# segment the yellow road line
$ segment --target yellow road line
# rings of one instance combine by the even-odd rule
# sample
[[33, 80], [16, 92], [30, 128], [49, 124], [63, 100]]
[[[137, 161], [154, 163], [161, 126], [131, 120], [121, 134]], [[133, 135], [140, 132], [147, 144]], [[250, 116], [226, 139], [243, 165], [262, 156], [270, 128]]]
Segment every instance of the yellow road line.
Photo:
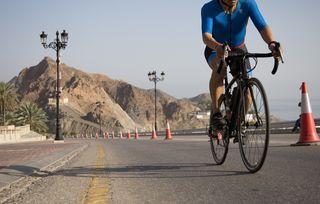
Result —
[[105, 173], [106, 168], [106, 164], [105, 157], [106, 154], [104, 149], [102, 145], [99, 146], [98, 154], [95, 166], [95, 168], [93, 171], [93, 175], [90, 183], [86, 192], [86, 194], [83, 200], [83, 204], [89, 204], [108, 203], [109, 199], [108, 193], [109, 191], [109, 182], [106, 176], [106, 171]]

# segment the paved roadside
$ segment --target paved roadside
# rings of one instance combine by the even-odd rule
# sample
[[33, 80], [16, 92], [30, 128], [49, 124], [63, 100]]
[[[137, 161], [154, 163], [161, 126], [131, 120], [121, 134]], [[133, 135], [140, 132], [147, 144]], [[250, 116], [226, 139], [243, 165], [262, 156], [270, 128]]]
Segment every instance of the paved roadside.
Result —
[[[108, 203], [109, 197], [109, 182], [105, 160], [105, 150], [103, 144], [107, 142], [103, 140], [84, 140], [88, 146], [71, 159], [66, 162], [58, 169], [51, 171], [42, 170], [38, 173], [26, 177], [22, 183], [23, 190], [16, 192], [13, 196], [8, 196], [0, 193], [0, 198], [4, 197], [4, 199], [0, 199], [0, 204], [14, 204], [18, 203], [29, 204], [50, 204], [81, 203], [85, 204], [89, 203]], [[13, 184], [11, 189], [19, 189], [20, 185]]]
[[271, 134], [269, 140], [269, 146], [289, 146], [298, 142], [300, 135], [298, 134]]
[[18, 181], [26, 176], [30, 175], [36, 172], [47, 171], [57, 168], [73, 157], [79, 152], [86, 148], [87, 144], [85, 141], [79, 140], [75, 141], [71, 140], [66, 140], [62, 143], [55, 143], [52, 141], [37, 142], [33, 142], [14, 144], [8, 144], [0, 145], [0, 192], [4, 190], [4, 188], [9, 188], [11, 184]]

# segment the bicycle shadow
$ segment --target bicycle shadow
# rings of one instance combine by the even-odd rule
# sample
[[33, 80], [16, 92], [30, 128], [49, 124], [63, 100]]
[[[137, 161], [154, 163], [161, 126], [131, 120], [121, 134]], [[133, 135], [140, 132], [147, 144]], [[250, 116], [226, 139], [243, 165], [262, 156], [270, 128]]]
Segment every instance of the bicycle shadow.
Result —
[[64, 169], [56, 171], [53, 175], [59, 175], [75, 177], [92, 177], [92, 175], [101, 177], [116, 178], [139, 178], [143, 179], [148, 178], [156, 178], [160, 179], [175, 178], [195, 178], [218, 177], [222, 177], [239, 176], [251, 174], [246, 171], [236, 171], [221, 169], [222, 170], [209, 168], [212, 167], [218, 167], [219, 165], [210, 164], [204, 163], [197, 163], [199, 164], [191, 163], [180, 163], [176, 164], [170, 163], [165, 164], [148, 164], [126, 165], [113, 164], [108, 167], [84, 166], [86, 167], [75, 167], [68, 169]]
[[35, 175], [38, 177], [42, 177], [52, 172], [45, 171], [35, 167], [23, 165], [11, 165], [9, 166], [0, 166], [0, 175], [5, 175], [9, 176], [22, 177]]

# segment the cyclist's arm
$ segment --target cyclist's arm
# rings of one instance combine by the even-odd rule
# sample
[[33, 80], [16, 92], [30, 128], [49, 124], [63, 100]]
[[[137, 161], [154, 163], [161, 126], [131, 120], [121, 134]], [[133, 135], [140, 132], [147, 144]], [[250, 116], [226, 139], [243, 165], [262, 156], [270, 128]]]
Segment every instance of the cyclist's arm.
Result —
[[211, 33], [205, 32], [202, 36], [204, 44], [208, 46], [210, 48], [216, 51], [218, 46], [222, 45], [214, 39]]
[[274, 38], [271, 30], [269, 26], [267, 26], [261, 30], [260, 33], [261, 36], [265, 42], [269, 45], [270, 42], [275, 41], [275, 38]]
[[[203, 34], [203, 42], [210, 48], [216, 51], [218, 57], [222, 57], [223, 56], [227, 57], [228, 56], [228, 52], [225, 51], [223, 47], [223, 44], [220, 43], [215, 40], [211, 33], [206, 32], [204, 33]], [[231, 48], [227, 47], [227, 51], [230, 51], [230, 49]]]
[[205, 45], [214, 50], [216, 50], [220, 43], [219, 43], [214, 39], [212, 34], [213, 30], [213, 18], [210, 14], [210, 10], [213, 9], [207, 4], [203, 6], [201, 10], [201, 14], [202, 32], [203, 33], [202, 35], [203, 41]]
[[[266, 22], [265, 21], [261, 13], [260, 12], [255, 0], [251, 0], [249, 4], [249, 11], [250, 17], [252, 20], [255, 26], [258, 30], [264, 41], [269, 45], [269, 49], [271, 50], [274, 55], [274, 56], [278, 57], [282, 54], [277, 52], [279, 51], [279, 50], [275, 50], [275, 49], [274, 45], [270, 47], [270, 43], [275, 41], [275, 39], [270, 28]], [[281, 52], [283, 52], [283, 50], [280, 46], [280, 53]]]
[[275, 41], [271, 30], [270, 28], [264, 19], [257, 5], [255, 0], [251, 0], [249, 4], [249, 14], [255, 26], [260, 33], [260, 34], [265, 42], [268, 44], [273, 41]]
[[280, 44], [280, 47], [276, 48], [276, 45], [274, 43], [270, 44], [272, 42], [276, 42], [276, 41], [273, 36], [271, 29], [267, 25], [263, 30], [262, 29], [260, 33], [264, 41], [268, 44], [269, 48], [272, 52], [274, 57], [278, 58], [279, 61], [279, 58], [282, 62], [283, 63], [282, 55], [283, 53], [283, 48]]
[[248, 9], [249, 15], [253, 23], [259, 32], [267, 26], [267, 24], [262, 15], [255, 0], [249, 0]]

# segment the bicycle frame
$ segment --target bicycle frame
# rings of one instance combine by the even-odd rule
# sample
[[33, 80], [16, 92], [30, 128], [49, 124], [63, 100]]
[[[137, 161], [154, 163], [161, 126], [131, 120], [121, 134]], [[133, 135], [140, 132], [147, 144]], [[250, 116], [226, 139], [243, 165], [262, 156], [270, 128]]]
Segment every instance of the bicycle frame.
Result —
[[[228, 77], [226, 74], [224, 86], [225, 84], [225, 94], [222, 96], [221, 103], [225, 102], [227, 95], [230, 95], [231, 99], [232, 105], [231, 107], [227, 107], [231, 110], [231, 116], [228, 121], [228, 125], [229, 133], [232, 137], [237, 136], [232, 132], [237, 132], [236, 130], [238, 115], [239, 101], [242, 100], [242, 97], [245, 97], [243, 93], [242, 94], [243, 86], [249, 78], [247, 72], [247, 70], [245, 66], [245, 59], [240, 59], [242, 60], [241, 67], [239, 67], [239, 69], [238, 73], [234, 76], [230, 82], [228, 81]], [[232, 90], [232, 94], [231, 91], [232, 87], [236, 84], [236, 87], [234, 87], [235, 91]], [[226, 104], [229, 105], [231, 104]]]
[[[227, 97], [228, 93], [229, 94], [233, 100], [232, 107], [227, 107], [231, 110], [231, 114], [230, 121], [228, 122], [229, 134], [233, 137], [238, 135], [233, 134], [233, 131], [236, 131], [237, 122], [240, 116], [238, 116], [239, 101], [244, 99], [242, 98], [246, 97], [244, 92], [243, 94], [242, 91], [248, 80], [249, 80], [248, 71], [245, 64], [245, 60], [249, 58], [253, 58], [256, 57], [261, 58], [270, 57], [273, 55], [270, 53], [248, 53], [242, 54], [237, 53], [233, 53], [229, 55], [235, 59], [232, 60], [241, 60], [240, 66], [237, 72], [229, 83], [228, 78], [226, 74], [225, 81], [225, 93], [223, 97]], [[261, 121], [257, 112], [257, 107], [256, 103], [254, 99], [252, 99], [252, 101], [254, 108], [256, 117]], [[272, 74], [275, 74], [277, 70], [278, 66], [278, 62], [275, 58], [275, 65], [272, 71]], [[235, 93], [230, 94], [231, 93], [231, 89], [235, 83], [236, 85], [236, 89]], [[222, 98], [220, 105], [221, 105], [221, 103], [225, 101], [225, 100], [226, 99]], [[250, 94], [252, 97], [252, 91], [250, 87]], [[220, 67], [218, 73], [222, 70], [221, 69]], [[230, 67], [230, 63], [229, 62], [228, 67]], [[237, 94], [234, 97], [233, 94]]]

